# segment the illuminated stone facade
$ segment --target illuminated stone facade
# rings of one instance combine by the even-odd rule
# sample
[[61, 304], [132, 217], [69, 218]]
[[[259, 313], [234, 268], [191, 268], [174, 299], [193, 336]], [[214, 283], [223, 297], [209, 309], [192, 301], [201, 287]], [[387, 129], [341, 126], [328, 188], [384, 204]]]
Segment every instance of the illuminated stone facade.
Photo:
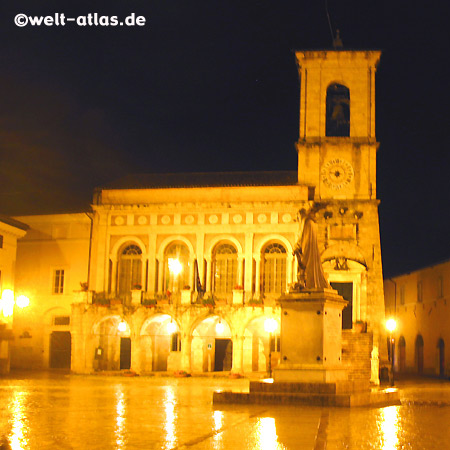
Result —
[[433, 375], [443, 377], [450, 377], [450, 357], [449, 353], [450, 331], [448, 324], [450, 320], [450, 300], [448, 296], [450, 289], [450, 260], [442, 263], [385, 280], [386, 310], [386, 317], [393, 317], [397, 323], [397, 327], [393, 334], [394, 340], [394, 371]]
[[[269, 335], [264, 330], [264, 320], [270, 316], [280, 321], [276, 300], [296, 279], [297, 268], [293, 252], [298, 230], [297, 213], [303, 202], [320, 203], [317, 219], [322, 260], [329, 280], [350, 302], [343, 315], [344, 343], [357, 341], [354, 324], [364, 322], [364, 358], [372, 363], [360, 373], [378, 383], [378, 363], [384, 359], [384, 303], [376, 191], [375, 72], [380, 53], [375, 51], [313, 51], [296, 53], [301, 87], [298, 171], [288, 172], [209, 174], [173, 174], [130, 177], [95, 192], [92, 213], [19, 218], [32, 227], [20, 244], [18, 253], [20, 285], [35, 299], [35, 307], [29, 311], [30, 318], [17, 321], [16, 333], [21, 334], [28, 327], [31, 338], [16, 341], [16, 365], [40, 367], [65, 365], [63, 352], [58, 356], [56, 332], [70, 349], [72, 371], [131, 369], [140, 373], [163, 371], [207, 372], [225, 370], [241, 373], [266, 370], [270, 353], [275, 366], [280, 356], [276, 331], [269, 350]], [[359, 367], [349, 349], [342, 359], [349, 365]]]
[[15, 275], [17, 240], [21, 238], [25, 235], [28, 226], [18, 221], [5, 216], [0, 216], [0, 374], [5, 374], [9, 372], [10, 364], [10, 342], [13, 337], [12, 331], [14, 307]]

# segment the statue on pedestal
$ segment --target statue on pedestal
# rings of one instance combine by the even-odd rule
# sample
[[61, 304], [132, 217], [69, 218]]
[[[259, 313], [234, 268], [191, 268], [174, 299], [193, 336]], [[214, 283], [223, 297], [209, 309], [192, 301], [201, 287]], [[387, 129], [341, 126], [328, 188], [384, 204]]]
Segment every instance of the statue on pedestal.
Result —
[[297, 281], [293, 287], [293, 291], [299, 291], [307, 289], [330, 289], [330, 285], [326, 279], [321, 262], [320, 253], [317, 240], [318, 228], [317, 224], [314, 220], [316, 209], [309, 204], [306, 204], [298, 211], [297, 218], [299, 225], [296, 242], [293, 253], [296, 257], [298, 262]]

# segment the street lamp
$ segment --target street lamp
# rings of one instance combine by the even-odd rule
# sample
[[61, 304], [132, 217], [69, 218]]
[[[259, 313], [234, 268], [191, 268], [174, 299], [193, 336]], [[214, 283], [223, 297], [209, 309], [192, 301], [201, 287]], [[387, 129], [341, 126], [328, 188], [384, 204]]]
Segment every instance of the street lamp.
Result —
[[1, 300], [1, 304], [0, 304], [3, 314], [4, 317], [7, 318], [11, 317], [13, 315], [14, 307], [14, 292], [10, 289], [5, 289], [2, 293]]
[[272, 337], [272, 333], [275, 332], [278, 326], [278, 322], [275, 319], [271, 318], [267, 318], [264, 323], [264, 327], [265, 331], [269, 333], [269, 353], [268, 368], [269, 378], [272, 378], [272, 373], [271, 354], [272, 352], [271, 347]]
[[169, 335], [170, 335], [174, 334], [177, 330], [177, 325], [173, 322], [172, 318], [171, 320], [167, 325], [167, 331]]
[[224, 332], [225, 328], [225, 327], [220, 318], [219, 319], [219, 320], [215, 327], [216, 333], [218, 334], [222, 334]]
[[127, 323], [123, 320], [121, 320], [118, 325], [118, 331], [121, 332], [125, 332], [127, 329]]
[[29, 306], [30, 302], [29, 298], [27, 296], [23, 295], [19, 295], [16, 300], [16, 305], [20, 308], [25, 308]]
[[391, 384], [393, 387], [394, 383], [394, 340], [393, 333], [396, 328], [396, 320], [392, 318], [391, 318], [386, 321], [386, 327], [389, 332], [390, 348], [391, 370]]
[[174, 292], [178, 292], [178, 276], [182, 273], [183, 269], [183, 265], [178, 258], [170, 258], [172, 257], [168, 258], [168, 268], [171, 275], [172, 281], [172, 291]]

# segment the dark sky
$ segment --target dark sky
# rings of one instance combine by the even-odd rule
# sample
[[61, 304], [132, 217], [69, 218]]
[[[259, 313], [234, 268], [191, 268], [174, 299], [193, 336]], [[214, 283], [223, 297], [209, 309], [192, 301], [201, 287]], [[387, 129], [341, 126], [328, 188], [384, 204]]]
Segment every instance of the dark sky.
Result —
[[[88, 206], [94, 188], [128, 173], [263, 170], [297, 170], [295, 145], [298, 135], [299, 90], [293, 49], [330, 48], [331, 39], [324, 1], [243, 0], [238, 1], [188, 0], [76, 2], [16, 0], [0, 7], [0, 213], [17, 214], [77, 210]], [[388, 277], [450, 258], [449, 211], [450, 174], [449, 114], [449, 12], [445, 2], [360, 1], [327, 0], [333, 29], [340, 28], [345, 48], [384, 50], [377, 74], [377, 138], [381, 144], [378, 155], [378, 187], [384, 271]], [[146, 17], [145, 27], [79, 27], [72, 23], [58, 27], [15, 27], [15, 14], [80, 16], [95, 13], [125, 17], [132, 13]]]

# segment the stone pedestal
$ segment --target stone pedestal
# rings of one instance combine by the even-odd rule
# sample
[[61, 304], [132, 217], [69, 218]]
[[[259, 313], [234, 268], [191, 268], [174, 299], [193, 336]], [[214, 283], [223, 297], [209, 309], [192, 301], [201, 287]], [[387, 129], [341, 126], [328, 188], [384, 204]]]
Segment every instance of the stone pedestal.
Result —
[[323, 289], [319, 290], [306, 290], [285, 294], [279, 300], [281, 307], [281, 362], [274, 370], [274, 382], [306, 382], [329, 383], [347, 379], [347, 373], [342, 366], [341, 355], [342, 323], [342, 310], [348, 302], [331, 289]]
[[213, 403], [276, 404], [285, 404], [352, 407], [358, 406], [399, 404], [399, 395], [396, 389], [370, 389], [369, 380], [348, 380], [347, 370], [343, 367], [341, 355], [342, 329], [342, 310], [347, 302], [333, 290], [329, 289], [304, 290], [283, 295], [279, 301], [281, 305], [281, 362], [273, 371], [274, 378], [258, 382], [251, 382], [249, 392], [239, 392], [219, 391], [213, 393]]

